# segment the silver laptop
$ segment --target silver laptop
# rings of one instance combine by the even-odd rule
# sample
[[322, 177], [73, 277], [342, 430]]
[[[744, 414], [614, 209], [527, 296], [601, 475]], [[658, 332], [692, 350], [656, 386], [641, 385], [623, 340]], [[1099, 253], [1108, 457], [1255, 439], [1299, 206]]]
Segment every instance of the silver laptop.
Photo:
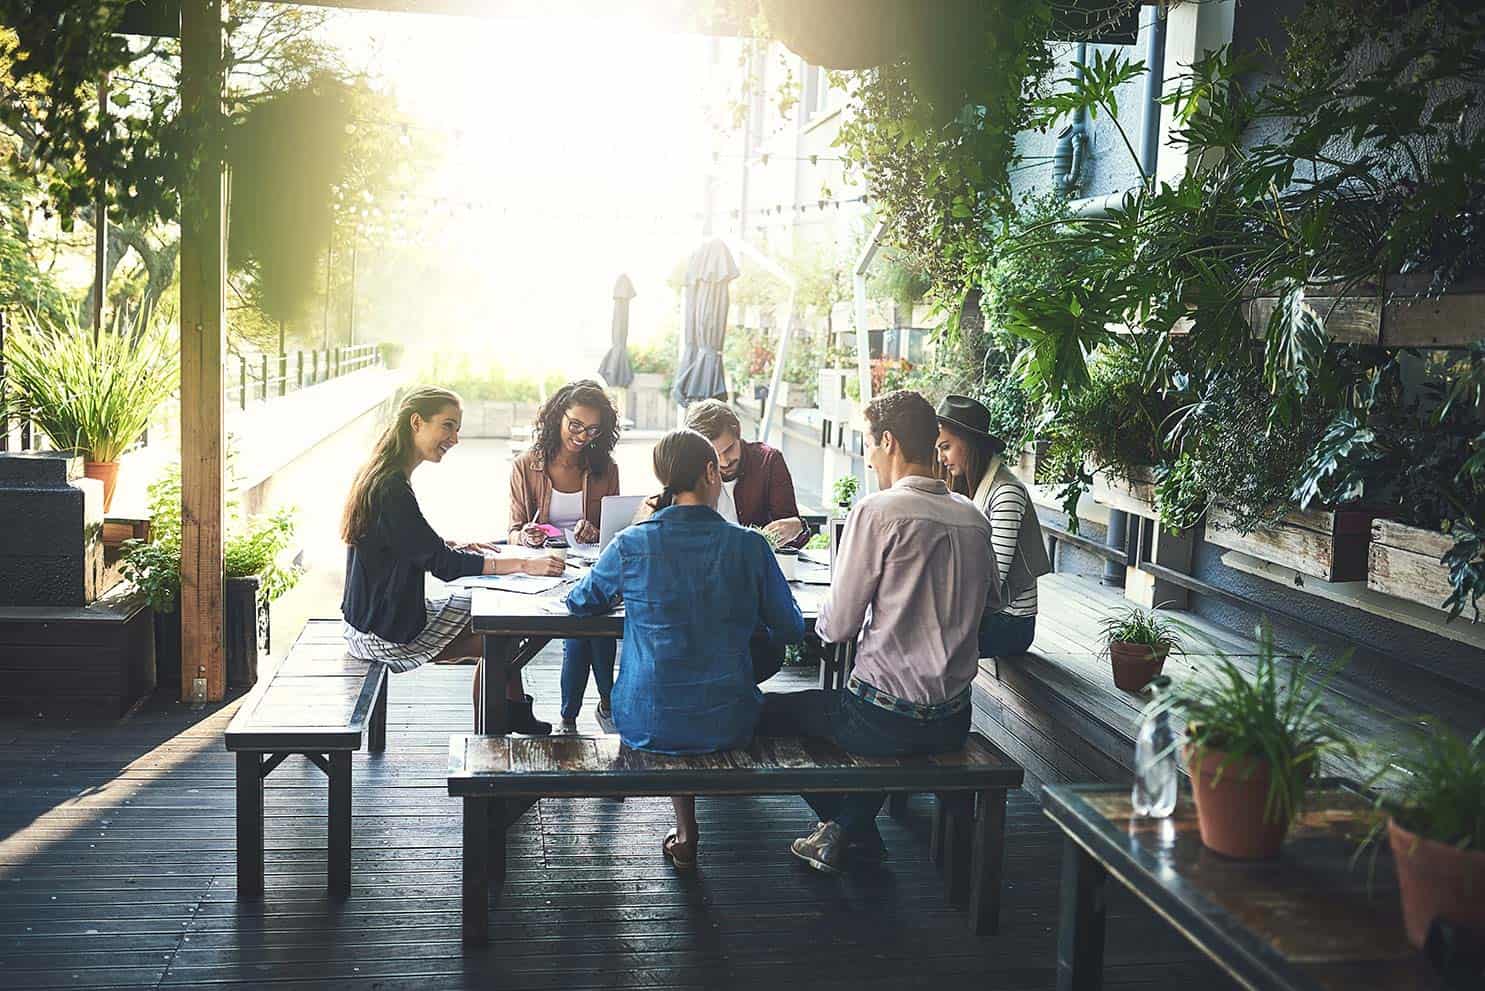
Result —
[[599, 551], [606, 549], [617, 533], [630, 525], [634, 520], [646, 497], [641, 495], [604, 496], [601, 501], [600, 536], [598, 547]]

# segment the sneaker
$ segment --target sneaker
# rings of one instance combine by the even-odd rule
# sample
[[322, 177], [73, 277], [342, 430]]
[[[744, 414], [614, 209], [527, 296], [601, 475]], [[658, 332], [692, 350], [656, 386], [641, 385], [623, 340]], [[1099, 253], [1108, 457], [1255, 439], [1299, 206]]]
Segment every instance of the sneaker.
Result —
[[611, 701], [610, 697], [606, 696], [600, 696], [596, 711], [597, 717], [601, 720], [608, 720], [612, 718]]
[[841, 827], [833, 822], [820, 822], [810, 836], [797, 839], [791, 844], [791, 852], [814, 869], [831, 874], [843, 873], [846, 853], [846, 846]]
[[567, 718], [562, 718], [558, 732], [562, 734], [576, 734], [578, 730], [576, 718]]

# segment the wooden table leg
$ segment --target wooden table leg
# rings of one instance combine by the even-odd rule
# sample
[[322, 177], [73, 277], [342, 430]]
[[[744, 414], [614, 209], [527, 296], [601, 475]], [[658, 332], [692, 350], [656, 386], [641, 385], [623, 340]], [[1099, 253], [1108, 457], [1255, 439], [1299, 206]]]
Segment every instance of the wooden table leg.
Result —
[[946, 796], [942, 793], [936, 793], [933, 797], [932, 817], [930, 831], [930, 860], [942, 876], [944, 857], [944, 833], [945, 823], [944, 812]]
[[462, 924], [462, 940], [465, 947], [481, 947], [487, 945], [489, 936], [489, 920], [491, 800], [483, 797], [464, 797], [463, 802]]
[[515, 653], [517, 644], [514, 638], [486, 634], [483, 638], [483, 651], [479, 666], [481, 703], [480, 710], [476, 715], [475, 732], [486, 735], [503, 735], [509, 733], [509, 708], [506, 697], [510, 663]]
[[949, 903], [956, 907], [965, 907], [969, 902], [973, 815], [973, 793], [956, 792], [944, 794], [943, 875]]
[[390, 682], [390, 678], [384, 675], [382, 680], [382, 684], [372, 711], [368, 731], [368, 751], [374, 753], [385, 752], [388, 697]]
[[237, 894], [239, 898], [257, 898], [264, 892], [264, 789], [261, 754], [257, 752], [237, 752], [236, 757], [236, 806]]
[[502, 891], [506, 871], [507, 803], [504, 799], [490, 799], [488, 819], [489, 850], [487, 872], [493, 892], [498, 900]]
[[998, 931], [1003, 873], [1006, 805], [1007, 795], [1005, 790], [987, 790], [979, 793], [975, 817], [971, 863], [971, 883], [969, 921], [972, 931], [978, 936], [995, 935]]
[[1060, 914], [1057, 955], [1057, 991], [1100, 991], [1102, 984], [1103, 958], [1106, 908], [1105, 903], [1106, 870], [1071, 838], [1065, 838], [1060, 888]]
[[351, 753], [347, 751], [334, 751], [329, 754], [328, 886], [330, 894], [335, 897], [346, 897], [350, 894], [352, 816]]

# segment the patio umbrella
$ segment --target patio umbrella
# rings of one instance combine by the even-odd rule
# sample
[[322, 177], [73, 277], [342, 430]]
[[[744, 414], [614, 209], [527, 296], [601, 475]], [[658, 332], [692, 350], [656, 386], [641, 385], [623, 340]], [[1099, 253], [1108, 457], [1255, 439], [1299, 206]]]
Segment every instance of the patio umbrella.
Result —
[[729, 299], [729, 285], [740, 273], [729, 250], [721, 239], [713, 239], [700, 247], [689, 259], [685, 279], [685, 299], [682, 356], [672, 395], [676, 402], [684, 406], [701, 399], [726, 396], [726, 389], [722, 358]]
[[602, 359], [598, 370], [603, 379], [611, 388], [627, 388], [632, 382], [634, 377], [627, 349], [630, 301], [636, 294], [631, 281], [626, 274], [621, 274], [615, 284], [613, 291], [614, 306], [611, 333], [611, 347]]

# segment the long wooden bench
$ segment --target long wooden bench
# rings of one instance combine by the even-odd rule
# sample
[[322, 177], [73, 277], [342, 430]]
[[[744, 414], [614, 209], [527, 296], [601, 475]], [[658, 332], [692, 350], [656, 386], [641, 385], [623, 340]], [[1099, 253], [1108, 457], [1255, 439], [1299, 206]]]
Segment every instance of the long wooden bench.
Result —
[[799, 738], [758, 738], [745, 750], [677, 757], [630, 750], [615, 737], [521, 737], [454, 735], [450, 743], [449, 794], [463, 800], [463, 941], [468, 946], [488, 943], [490, 890], [500, 890], [505, 876], [505, 835], [508, 826], [537, 799], [548, 797], [614, 797], [682, 795], [756, 795], [854, 791], [933, 792], [938, 795], [931, 854], [943, 873], [950, 903], [968, 908], [971, 929], [978, 934], [994, 934], [998, 926], [1007, 791], [1022, 786], [1023, 770], [981, 735], [973, 733], [962, 752], [921, 758], [871, 758], [854, 756], [825, 741]]
[[245, 698], [225, 733], [226, 748], [236, 754], [237, 897], [260, 897], [264, 889], [264, 779], [290, 755], [303, 754], [328, 777], [328, 890], [334, 897], [349, 895], [351, 866], [351, 754], [366, 744], [373, 753], [386, 749], [387, 670], [383, 664], [349, 658], [338, 620], [311, 620], [277, 669]]

